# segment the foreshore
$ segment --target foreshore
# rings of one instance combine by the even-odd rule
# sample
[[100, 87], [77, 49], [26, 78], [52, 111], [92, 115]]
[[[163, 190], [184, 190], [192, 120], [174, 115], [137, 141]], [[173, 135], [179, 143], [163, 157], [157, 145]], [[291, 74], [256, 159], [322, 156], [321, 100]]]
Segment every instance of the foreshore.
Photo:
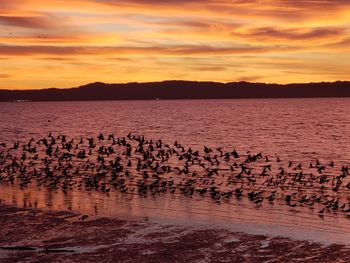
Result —
[[221, 229], [162, 224], [141, 220], [134, 221], [120, 220], [116, 218], [93, 218], [68, 211], [47, 211], [29, 208], [21, 208], [0, 204], [0, 262], [131, 262], [135, 263], [140, 262], [298, 262], [350, 262], [350, 249], [343, 245], [326, 245], [304, 241], [299, 241], [281, 237], [272, 237], [231, 232], [227, 230]]

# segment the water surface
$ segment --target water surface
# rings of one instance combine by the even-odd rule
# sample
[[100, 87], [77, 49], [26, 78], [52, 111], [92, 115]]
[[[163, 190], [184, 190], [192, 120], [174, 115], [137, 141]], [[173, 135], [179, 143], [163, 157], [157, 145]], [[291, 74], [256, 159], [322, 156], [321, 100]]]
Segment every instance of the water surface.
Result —
[[[350, 164], [349, 140], [350, 136], [350, 99], [270, 99], [248, 100], [205, 100], [161, 101], [115, 101], [93, 102], [50, 102], [0, 103], [0, 142], [12, 143], [15, 141], [26, 142], [31, 138], [39, 139], [51, 132], [55, 134], [65, 134], [73, 138], [97, 136], [99, 132], [113, 133], [117, 136], [124, 136], [130, 133], [143, 135], [151, 139], [161, 139], [170, 144], [176, 140], [185, 146], [201, 150], [204, 144], [211, 147], [222, 147], [228, 150], [236, 149], [240, 152], [263, 152], [271, 156], [277, 155], [286, 162], [290, 160], [306, 164], [317, 158], [321, 162], [328, 162], [332, 160], [337, 164]], [[0, 197], [3, 202], [24, 206], [54, 209], [68, 209], [99, 216], [146, 217], [155, 220], [197, 224], [202, 223], [228, 227], [235, 230], [274, 235], [283, 235], [295, 238], [315, 240], [327, 243], [348, 243], [350, 235], [350, 219], [344, 214], [331, 213], [322, 218], [307, 208], [300, 207], [293, 209], [284, 206], [264, 204], [260, 207], [254, 207], [246, 200], [218, 203], [206, 198], [198, 197], [192, 198], [176, 195], [148, 198], [111, 191], [108, 195], [96, 191], [86, 192], [75, 189], [65, 193], [59, 190], [51, 190], [34, 186], [22, 189], [18, 187], [3, 184], [1, 188]], [[349, 193], [345, 193], [344, 199], [350, 201]]]

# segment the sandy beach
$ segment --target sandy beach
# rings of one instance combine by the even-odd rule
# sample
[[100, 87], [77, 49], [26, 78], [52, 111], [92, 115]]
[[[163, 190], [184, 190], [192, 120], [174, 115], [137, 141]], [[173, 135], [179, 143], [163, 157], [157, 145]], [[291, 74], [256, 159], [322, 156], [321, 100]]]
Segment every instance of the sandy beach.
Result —
[[133, 221], [119, 220], [115, 218], [92, 218], [72, 212], [62, 211], [48, 211], [19, 208], [13, 206], [1, 205], [0, 210], [0, 262], [350, 262], [350, 249], [342, 245], [325, 245], [303, 241], [293, 240], [281, 237], [271, 237], [232, 232], [222, 229], [206, 228], [162, 224], [150, 222], [146, 220]]

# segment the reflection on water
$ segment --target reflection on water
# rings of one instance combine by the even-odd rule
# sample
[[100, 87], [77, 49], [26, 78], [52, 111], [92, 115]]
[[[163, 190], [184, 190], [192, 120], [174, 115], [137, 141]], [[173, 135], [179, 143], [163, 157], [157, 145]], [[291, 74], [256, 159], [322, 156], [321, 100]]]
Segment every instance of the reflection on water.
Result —
[[107, 195], [97, 191], [82, 191], [74, 189], [67, 192], [59, 190], [51, 190], [35, 186], [23, 189], [13, 186], [1, 185], [0, 199], [3, 203], [16, 205], [20, 207], [75, 211], [92, 216], [102, 216], [115, 217], [123, 219], [145, 219], [161, 222], [190, 225], [207, 225], [226, 228], [235, 231], [242, 231], [254, 234], [263, 234], [275, 236], [285, 236], [298, 239], [318, 241], [326, 244], [335, 243], [349, 244], [350, 228], [349, 218], [343, 215], [333, 214], [328, 214], [322, 218], [302, 207], [290, 208], [280, 205], [264, 204], [260, 207], [253, 207], [246, 199], [218, 203], [201, 196], [189, 197], [168, 194], [162, 198], [156, 197], [142, 197], [138, 195], [121, 193], [117, 191], [112, 191]]
[[[326, 174], [331, 178], [339, 175], [341, 165], [350, 164], [350, 151], [347, 143], [350, 136], [350, 114], [349, 99], [275, 99], [269, 100], [158, 101], [105, 102], [9, 103], [0, 103], [0, 142], [12, 143], [16, 141], [27, 142], [32, 137], [39, 139], [51, 132], [58, 134], [63, 133], [72, 138], [95, 136], [100, 132], [111, 133], [124, 136], [130, 132], [144, 135], [148, 138], [161, 139], [166, 142], [178, 141], [187, 147], [202, 149], [203, 145], [228, 149], [236, 149], [240, 152], [264, 152], [272, 158], [276, 152], [283, 161], [283, 165], [287, 167], [289, 161], [302, 163], [303, 167], [307, 167], [310, 161], [315, 162], [316, 158], [323, 164], [328, 164], [332, 160], [338, 165]], [[252, 204], [247, 198], [224, 200], [217, 201], [202, 195], [183, 195], [166, 192], [161, 196], [142, 196], [132, 193], [121, 193], [112, 188], [106, 193], [72, 187], [67, 191], [30, 184], [22, 189], [4, 182], [0, 187], [0, 197], [3, 202], [20, 206], [62, 210], [66, 209], [97, 216], [114, 216], [128, 218], [146, 217], [153, 220], [191, 224], [201, 223], [227, 227], [236, 231], [287, 236], [303, 239], [310, 239], [330, 243], [349, 243], [350, 229], [350, 221], [347, 214], [331, 210], [320, 217], [317, 212], [321, 207], [315, 207], [316, 212], [301, 203], [295, 207], [284, 205], [285, 192], [278, 196], [274, 204], [266, 203]], [[326, 196], [323, 202], [327, 202], [327, 196], [338, 202], [337, 198], [344, 204], [350, 201], [344, 178], [344, 183], [337, 193], [333, 192], [334, 182], [330, 181], [317, 193]], [[309, 190], [316, 191], [312, 186], [304, 185], [305, 189], [289, 186], [290, 194], [294, 191], [301, 191], [302, 195]], [[305, 171], [305, 176], [312, 177], [311, 172]], [[216, 178], [214, 183], [221, 184], [220, 179]], [[262, 185], [256, 184], [255, 191]], [[296, 196], [296, 201], [303, 196]]]
[[347, 143], [350, 136], [350, 115], [349, 98], [333, 98], [329, 99], [265, 99], [229, 100], [135, 101], [63, 102], [0, 103], [0, 142], [27, 141], [32, 137], [38, 138], [46, 135], [50, 132], [67, 134], [71, 137], [94, 136], [99, 132], [112, 133], [119, 136], [123, 136], [130, 132], [136, 134], [142, 134], [149, 138], [161, 138], [165, 141], [172, 142], [176, 140], [189, 147], [198, 148], [205, 144], [214, 147], [236, 148], [240, 151], [250, 150], [254, 152], [263, 151], [271, 155], [276, 153], [288, 159], [318, 158], [322, 160], [334, 160], [350, 163], [350, 152]]

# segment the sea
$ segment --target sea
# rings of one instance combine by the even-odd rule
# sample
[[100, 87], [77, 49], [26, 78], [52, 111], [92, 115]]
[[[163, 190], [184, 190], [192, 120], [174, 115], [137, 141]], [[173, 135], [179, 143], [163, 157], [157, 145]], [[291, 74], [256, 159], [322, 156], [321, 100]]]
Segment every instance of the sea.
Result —
[[[169, 100], [135, 101], [98, 101], [40, 102], [8, 102], [0, 103], [0, 142], [10, 145], [15, 142], [26, 143], [32, 138], [37, 141], [50, 133], [57, 135], [63, 134], [74, 139], [96, 137], [101, 133], [106, 135], [126, 136], [130, 133], [154, 140], [160, 139], [172, 146], [175, 141], [185, 147], [202, 151], [204, 146], [247, 154], [262, 153], [273, 158], [277, 157], [286, 165], [290, 162], [307, 166], [314, 161], [324, 164], [334, 163], [339, 167], [350, 164], [350, 98], [301, 98], [299, 99], [241, 99], [219, 100]], [[34, 186], [22, 187], [1, 183], [0, 188], [0, 202], [7, 204], [12, 204], [22, 207], [37, 207], [42, 209], [71, 210], [97, 217], [105, 216], [123, 218], [139, 218], [166, 224], [178, 224], [226, 228], [235, 231], [275, 236], [281, 236], [301, 240], [307, 240], [329, 244], [337, 243], [350, 245], [350, 216], [343, 213], [332, 212], [320, 216], [317, 212], [303, 206], [293, 207], [276, 204], [264, 204], [257, 206], [244, 199], [218, 202], [202, 196], [192, 196], [172, 195], [144, 197], [134, 194], [128, 194], [112, 191], [107, 194], [96, 191], [85, 191], [74, 189], [67, 192]], [[350, 200], [350, 190], [341, 192], [343, 200]]]

